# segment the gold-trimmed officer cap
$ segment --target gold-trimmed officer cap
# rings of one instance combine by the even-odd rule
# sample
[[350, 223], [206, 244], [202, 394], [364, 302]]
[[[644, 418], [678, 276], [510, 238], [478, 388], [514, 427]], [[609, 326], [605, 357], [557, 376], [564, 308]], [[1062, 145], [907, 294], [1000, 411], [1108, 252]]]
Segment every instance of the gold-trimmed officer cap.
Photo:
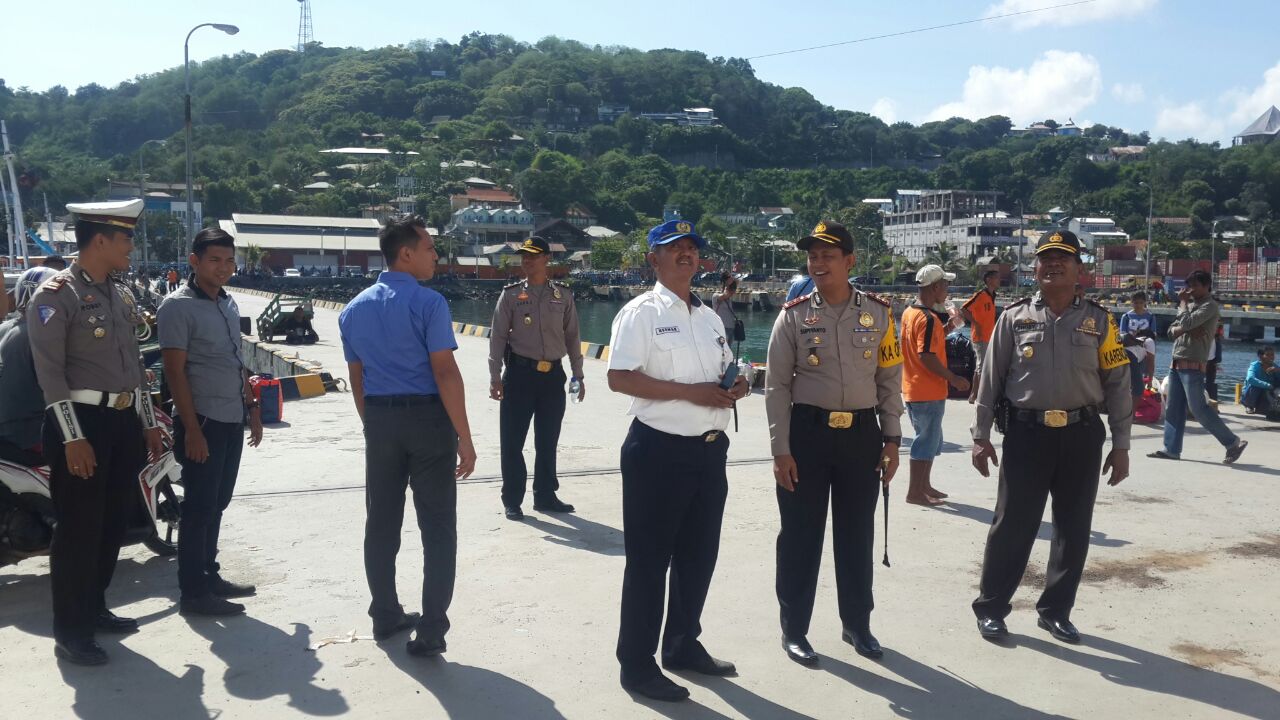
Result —
[[836, 222], [823, 220], [818, 222], [811, 233], [797, 242], [798, 250], [805, 251], [816, 242], [818, 242], [837, 247], [848, 253], [852, 253], [854, 249], [854, 244], [852, 235], [844, 226]]
[[133, 231], [145, 206], [144, 200], [140, 199], [133, 200], [87, 203], [68, 203], [66, 207], [68, 211], [74, 214], [77, 222], [85, 222], [108, 226], [131, 232]]
[[525, 239], [521, 245], [517, 248], [517, 252], [531, 255], [538, 256], [550, 253], [550, 246], [547, 240], [539, 236], [532, 236], [529, 238]]
[[1039, 254], [1051, 250], [1059, 250], [1079, 257], [1081, 245], [1077, 236], [1072, 231], [1055, 229], [1046, 232], [1041, 236], [1036, 245], [1035, 254]]

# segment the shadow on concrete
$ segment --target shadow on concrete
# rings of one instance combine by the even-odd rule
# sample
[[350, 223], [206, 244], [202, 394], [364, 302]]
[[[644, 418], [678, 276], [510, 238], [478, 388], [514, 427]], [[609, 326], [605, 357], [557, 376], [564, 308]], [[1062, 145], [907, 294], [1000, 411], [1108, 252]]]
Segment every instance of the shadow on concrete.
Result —
[[1253, 718], [1275, 718], [1280, 707], [1280, 691], [1258, 682], [1211, 670], [1106, 639], [1085, 635], [1081, 646], [1110, 655], [1105, 656], [1084, 652], [1063, 644], [1030, 637], [1019, 637], [1019, 645], [1099, 673], [1104, 678], [1119, 685], [1196, 701], [1215, 708]]
[[[0, 587], [4, 587], [3, 613], [0, 613], [0, 627], [12, 626], [24, 632], [45, 637], [52, 637], [52, 619], [50, 579], [46, 565], [39, 572], [22, 573], [22, 564], [11, 568], [11, 574], [0, 574]], [[151, 598], [167, 598], [176, 604], [178, 599], [176, 571], [176, 558], [150, 556], [141, 562], [134, 559], [121, 559], [118, 563], [106, 595], [108, 605], [113, 609], [122, 608], [138, 601]], [[172, 607], [139, 619], [140, 626], [155, 621], [175, 611]]]
[[75, 700], [72, 709], [76, 717], [88, 720], [116, 720], [122, 718], [161, 717], [173, 720], [205, 720], [220, 715], [221, 711], [207, 709], [203, 702], [204, 668], [188, 664], [182, 676], [173, 675], [145, 657], [116, 642], [104, 642], [104, 648], [110, 656], [110, 664], [104, 668], [82, 667], [58, 660], [58, 667], [64, 682], [75, 691]]
[[564, 524], [553, 523], [527, 514], [524, 521], [528, 525], [546, 533], [545, 540], [556, 544], [610, 556], [620, 556], [624, 554], [624, 542], [622, 532], [610, 526], [592, 521], [575, 514], [557, 514], [553, 516]]
[[[990, 525], [994, 517], [994, 512], [988, 509], [947, 500], [944, 504], [931, 508], [937, 511], [962, 517], [979, 522], [986, 525]], [[1121, 547], [1131, 544], [1131, 541], [1108, 537], [1106, 533], [1091, 529], [1090, 536], [1090, 544], [1096, 547]], [[1052, 523], [1042, 520], [1037, 535], [1038, 540], [1051, 540], [1053, 533]]]
[[[525, 684], [494, 671], [447, 661], [444, 657], [418, 658], [408, 655], [403, 643], [388, 643], [383, 647], [392, 663], [436, 698], [452, 720], [490, 720], [496, 718], [520, 718], [524, 720], [564, 720], [564, 715], [556, 708], [553, 700]], [[427, 717], [422, 708], [415, 708], [411, 714]]]
[[[969, 452], [969, 446], [964, 446], [945, 440], [941, 443], [940, 453]], [[904, 437], [902, 445], [900, 447], [900, 454], [909, 454], [909, 449], [915, 439], [914, 437]]]
[[1065, 720], [1065, 716], [1044, 713], [982, 689], [945, 668], [936, 669], [918, 662], [890, 649], [885, 649], [881, 665], [911, 684], [887, 678], [828, 656], [823, 656], [819, 667], [865, 692], [881, 696], [889, 702], [889, 709], [900, 717], [923, 718], [1006, 718], [1022, 720]]
[[347, 702], [339, 690], [322, 688], [314, 684], [322, 664], [316, 653], [307, 650], [311, 631], [308, 625], [294, 622], [293, 635], [248, 616], [237, 616], [223, 619], [201, 618], [187, 618], [188, 624], [197, 633], [210, 641], [210, 649], [227, 667], [222, 679], [227, 691], [233, 696], [250, 700], [262, 700], [279, 695], [288, 695], [288, 706], [308, 715], [333, 716], [348, 712]]
[[751, 720], [815, 720], [810, 716], [794, 711], [748, 690], [725, 678], [706, 676], [689, 673], [680, 675], [682, 679], [707, 689], [715, 694], [742, 716]]

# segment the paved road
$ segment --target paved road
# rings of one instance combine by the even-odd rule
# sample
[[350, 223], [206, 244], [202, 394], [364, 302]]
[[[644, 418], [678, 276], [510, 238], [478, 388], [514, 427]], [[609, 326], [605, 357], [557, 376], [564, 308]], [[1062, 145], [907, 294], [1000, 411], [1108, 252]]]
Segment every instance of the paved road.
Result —
[[[142, 618], [142, 633], [104, 642], [114, 661], [105, 668], [58, 667], [51, 654], [47, 562], [38, 559], [0, 570], [0, 717], [276, 718], [343, 715], [356, 718], [783, 718], [1275, 718], [1280, 707], [1279, 538], [1274, 515], [1280, 499], [1280, 449], [1275, 427], [1232, 413], [1228, 421], [1252, 443], [1239, 466], [1227, 469], [1211, 436], [1193, 430], [1182, 463], [1161, 463], [1142, 456], [1158, 442], [1155, 427], [1136, 430], [1132, 478], [1119, 487], [1101, 489], [1089, 566], [1074, 618], [1087, 637], [1080, 647], [1063, 646], [1035, 628], [1033, 604], [1048, 550], [1047, 523], [1010, 623], [1014, 641], [1001, 648], [978, 639], [969, 610], [996, 488], [967, 464], [969, 405], [951, 401], [944, 427], [949, 441], [934, 473], [954, 502], [938, 511], [904, 505], [905, 477], [894, 483], [890, 519], [891, 570], [877, 566], [875, 629], [888, 652], [881, 663], [866, 662], [840, 641], [830, 557], [824, 565], [811, 639], [823, 659], [814, 671], [790, 663], [778, 648], [777, 608], [772, 589], [776, 512], [761, 398], [741, 402], [741, 432], [732, 436], [730, 483], [719, 566], [708, 603], [703, 640], [714, 654], [737, 662], [740, 677], [720, 680], [688, 678], [694, 701], [674, 708], [637, 704], [618, 688], [613, 655], [623, 563], [617, 452], [626, 428], [625, 400], [605, 390], [603, 363], [587, 363], [588, 403], [570, 407], [561, 444], [563, 496], [581, 509], [579, 515], [554, 517], [533, 513], [519, 525], [502, 519], [497, 483], [496, 404], [487, 399], [484, 341], [461, 337], [459, 352], [481, 458], [476, 477], [459, 491], [459, 576], [447, 656], [430, 662], [408, 658], [401, 638], [379, 644], [364, 640], [306, 651], [319, 638], [369, 633], [360, 546], [363, 520], [361, 436], [349, 396], [338, 394], [286, 404], [285, 425], [271, 428], [262, 448], [247, 451], [238, 496], [226, 516], [222, 560], [227, 576], [260, 585], [248, 616], [221, 621], [183, 619], [175, 613], [175, 566], [139, 548], [126, 549], [109, 598], [119, 611]], [[420, 575], [416, 527], [406, 524], [399, 587], [412, 610]], [[317, 328], [326, 344], [302, 351], [341, 375], [333, 312], [320, 310]]]

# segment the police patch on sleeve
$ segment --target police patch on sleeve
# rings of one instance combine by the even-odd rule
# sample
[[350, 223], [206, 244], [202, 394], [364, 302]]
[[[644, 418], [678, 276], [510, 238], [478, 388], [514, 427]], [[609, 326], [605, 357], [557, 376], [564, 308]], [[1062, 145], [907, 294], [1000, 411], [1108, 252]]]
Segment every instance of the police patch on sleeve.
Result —
[[1103, 370], [1109, 370], [1129, 364], [1128, 356], [1123, 347], [1120, 337], [1118, 326], [1112, 314], [1107, 313], [1107, 330], [1099, 346], [1098, 353], [1099, 367]]
[[40, 305], [38, 308], [38, 314], [42, 325], [46, 325], [50, 321], [57, 311], [55, 307], [48, 305]]
[[878, 368], [888, 368], [904, 363], [892, 314], [889, 314], [887, 329], [880, 342], [878, 354]]

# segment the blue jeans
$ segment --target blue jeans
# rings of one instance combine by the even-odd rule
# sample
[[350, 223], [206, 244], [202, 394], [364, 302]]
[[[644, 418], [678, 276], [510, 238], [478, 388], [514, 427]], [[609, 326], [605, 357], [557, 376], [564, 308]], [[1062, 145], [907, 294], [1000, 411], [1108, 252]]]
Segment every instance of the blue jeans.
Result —
[[176, 421], [174, 440], [175, 453], [182, 466], [182, 478], [184, 490], [178, 548], [178, 573], [180, 590], [184, 598], [195, 598], [209, 595], [209, 584], [218, 574], [220, 567], [216, 560], [222, 517], [233, 496], [244, 444], [244, 424], [216, 421], [197, 415], [208, 449], [208, 459], [200, 464], [185, 458], [186, 429], [180, 419]]
[[922, 401], [905, 403], [915, 434], [909, 453], [911, 460], [932, 462], [941, 452], [943, 441], [942, 421], [945, 409], [946, 400]]
[[1165, 413], [1164, 440], [1165, 452], [1176, 457], [1181, 455], [1188, 405], [1202, 426], [1207, 430], [1225, 447], [1233, 447], [1240, 439], [1229, 430], [1216, 411], [1209, 406], [1205, 399], [1205, 382], [1204, 373], [1198, 370], [1174, 370], [1170, 372], [1167, 406]]

